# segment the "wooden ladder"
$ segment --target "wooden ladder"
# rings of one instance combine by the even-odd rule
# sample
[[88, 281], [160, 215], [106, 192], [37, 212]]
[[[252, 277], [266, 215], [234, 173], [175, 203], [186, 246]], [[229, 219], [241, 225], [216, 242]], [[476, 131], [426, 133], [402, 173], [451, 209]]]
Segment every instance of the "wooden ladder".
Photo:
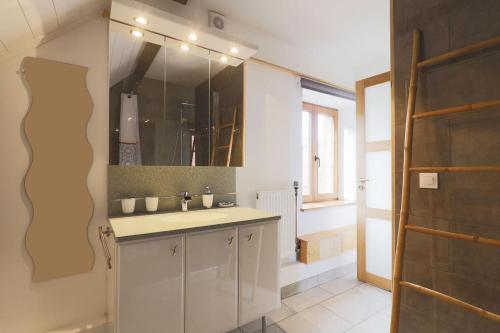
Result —
[[[236, 128], [237, 111], [237, 107], [235, 107], [233, 113], [232, 122], [230, 123], [220, 125], [216, 126], [214, 136], [214, 142], [212, 152], [211, 161], [210, 165], [215, 166], [217, 162], [217, 156], [220, 151], [226, 151], [226, 157], [225, 166], [229, 167], [231, 162], [231, 158]], [[221, 145], [219, 144], [221, 132], [226, 129], [230, 129], [229, 142], [225, 145]]]
[[411, 70], [407, 108], [404, 145], [403, 177], [401, 206], [394, 267], [392, 287], [393, 299], [391, 319], [391, 333], [398, 333], [400, 312], [401, 287], [409, 288], [421, 293], [455, 305], [483, 317], [500, 322], [500, 315], [485, 310], [473, 305], [434, 290], [406, 281], [402, 280], [406, 235], [406, 231], [416, 232], [434, 236], [442, 237], [484, 244], [500, 248], [500, 240], [482, 237], [477, 235], [464, 234], [434, 229], [408, 224], [410, 188], [410, 172], [500, 172], [500, 165], [472, 166], [426, 167], [412, 167], [412, 148], [413, 120], [422, 119], [470, 111], [477, 111], [500, 106], [500, 100], [495, 100], [470, 104], [414, 114], [419, 71], [427, 67], [442, 64], [450, 60], [500, 45], [500, 36], [425, 60], [419, 62], [419, 54], [421, 46], [421, 32], [417, 29], [413, 34], [413, 40]]

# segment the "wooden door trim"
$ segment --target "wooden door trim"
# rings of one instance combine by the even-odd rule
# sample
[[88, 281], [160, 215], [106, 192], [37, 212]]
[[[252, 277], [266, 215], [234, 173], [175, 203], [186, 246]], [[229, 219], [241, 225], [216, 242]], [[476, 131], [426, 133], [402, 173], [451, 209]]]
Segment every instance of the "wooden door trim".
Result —
[[[394, 141], [392, 129], [393, 125], [393, 113], [391, 109], [391, 141], [385, 141], [375, 142], [365, 145], [365, 89], [371, 86], [377, 85], [386, 82], [391, 82], [391, 72], [386, 72], [356, 82], [356, 104], [357, 152], [357, 156], [363, 156], [370, 151], [376, 151], [387, 150], [391, 151], [391, 168], [392, 188], [394, 188], [394, 165], [393, 161], [394, 151]], [[366, 237], [365, 230], [366, 226], [365, 221], [366, 216], [374, 212], [378, 216], [390, 217], [389, 219], [393, 231], [392, 244], [391, 248], [394, 249], [394, 220], [393, 208], [391, 213], [380, 210], [380, 211], [372, 209], [368, 212], [358, 207], [365, 207], [365, 197], [361, 198], [358, 197], [357, 204], [358, 204], [357, 231], [357, 276], [359, 280], [372, 284], [387, 290], [391, 290], [392, 280], [374, 275], [366, 271]], [[358, 157], [357, 170], [357, 184], [359, 184], [358, 178], [362, 175], [366, 175], [365, 164], [360, 162]], [[394, 258], [394, 250], [392, 252], [392, 261]]]

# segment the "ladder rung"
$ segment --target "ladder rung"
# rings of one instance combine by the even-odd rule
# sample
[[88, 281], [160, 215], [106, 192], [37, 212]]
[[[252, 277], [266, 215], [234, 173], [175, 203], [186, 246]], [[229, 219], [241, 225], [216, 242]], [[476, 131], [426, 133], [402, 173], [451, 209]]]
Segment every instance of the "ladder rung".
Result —
[[220, 129], [229, 128], [233, 126], [233, 124], [231, 123], [227, 123], [229, 124], [224, 124], [217, 127]]
[[495, 46], [500, 45], [500, 36], [494, 38], [470, 45], [466, 47], [442, 54], [438, 56], [434, 57], [418, 62], [417, 67], [421, 68], [441, 63], [453, 59], [457, 58]]
[[494, 107], [500, 106], [500, 100], [493, 100], [491, 101], [481, 102], [469, 104], [453, 107], [440, 109], [432, 111], [415, 114], [412, 117], [415, 119], [417, 119], [440, 116], [448, 114], [465, 112], [486, 109]]
[[412, 231], [431, 235], [467, 241], [489, 245], [500, 247], [500, 240], [465, 234], [433, 229], [414, 225], [409, 224], [405, 226], [405, 228]]
[[229, 145], [225, 145], [223, 146], [217, 146], [216, 149], [219, 150], [229, 149], [230, 146]]
[[407, 287], [421, 293], [458, 306], [466, 310], [474, 313], [486, 318], [500, 322], [500, 315], [488, 311], [455, 298], [447, 295], [428, 288], [423, 287], [406, 281], [401, 281], [400, 284], [402, 286]]
[[493, 165], [489, 166], [466, 166], [444, 167], [412, 167], [408, 169], [412, 172], [452, 172], [450, 173], [457, 172], [482, 172], [480, 171], [489, 172], [500, 172], [500, 165]]

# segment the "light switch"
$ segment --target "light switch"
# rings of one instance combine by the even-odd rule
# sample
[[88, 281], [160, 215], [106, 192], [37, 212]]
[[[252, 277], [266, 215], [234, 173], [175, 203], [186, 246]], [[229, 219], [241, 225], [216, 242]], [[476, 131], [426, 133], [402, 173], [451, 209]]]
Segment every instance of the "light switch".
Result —
[[436, 173], [419, 173], [419, 187], [421, 188], [434, 189], [438, 189], [438, 174]]

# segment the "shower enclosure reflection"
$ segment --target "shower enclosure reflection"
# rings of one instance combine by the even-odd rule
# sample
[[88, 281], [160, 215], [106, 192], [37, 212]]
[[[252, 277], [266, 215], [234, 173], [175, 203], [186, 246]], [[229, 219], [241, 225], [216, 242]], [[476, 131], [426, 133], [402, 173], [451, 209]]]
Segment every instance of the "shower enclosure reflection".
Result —
[[241, 60], [165, 37], [154, 39], [136, 38], [125, 32], [110, 29], [110, 60], [109, 116], [110, 136], [109, 158], [110, 164], [133, 166], [141, 165], [208, 166], [242, 166], [243, 146], [242, 134], [243, 118], [243, 65]]

